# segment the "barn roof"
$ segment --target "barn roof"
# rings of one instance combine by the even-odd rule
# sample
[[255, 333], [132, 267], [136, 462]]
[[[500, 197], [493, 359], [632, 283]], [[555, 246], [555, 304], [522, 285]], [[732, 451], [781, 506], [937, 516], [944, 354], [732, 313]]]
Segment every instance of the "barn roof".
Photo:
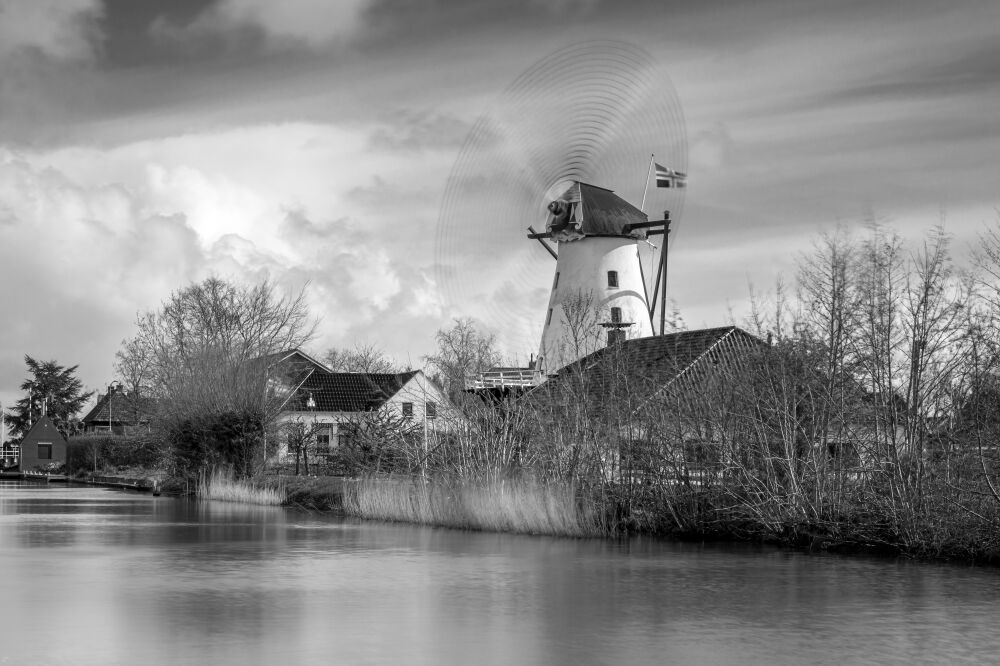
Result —
[[676, 382], [696, 382], [710, 372], [716, 364], [736, 358], [741, 352], [766, 344], [758, 338], [735, 326], [728, 326], [633, 339], [601, 349], [578, 360], [562, 369], [553, 377], [532, 392], [553, 396], [565, 391], [571, 391], [588, 400], [600, 401], [611, 388], [649, 395], [666, 389]]
[[[287, 404], [286, 409], [294, 411], [341, 412], [371, 411], [378, 408], [393, 396], [416, 375], [418, 370], [394, 374], [372, 373], [337, 373], [315, 372], [310, 375]], [[316, 406], [310, 409], [308, 401], [311, 394]]]

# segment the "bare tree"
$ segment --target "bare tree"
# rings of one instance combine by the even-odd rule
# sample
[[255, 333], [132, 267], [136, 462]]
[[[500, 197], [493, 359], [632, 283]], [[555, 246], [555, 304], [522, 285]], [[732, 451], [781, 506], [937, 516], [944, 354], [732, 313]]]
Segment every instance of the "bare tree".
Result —
[[[139, 316], [136, 336], [124, 342], [118, 358], [119, 367], [145, 386], [156, 403], [157, 424], [166, 436], [195, 449], [183, 459], [187, 466], [223, 462], [235, 465], [240, 472], [250, 472], [254, 450], [261, 451], [264, 433], [274, 422], [292, 385], [286, 368], [275, 368], [268, 357], [278, 352], [303, 346], [312, 336], [316, 325], [307, 312], [304, 292], [289, 296], [278, 294], [273, 284], [266, 281], [254, 286], [238, 285], [213, 277], [174, 292], [158, 310]], [[203, 441], [215, 441], [214, 450], [200, 445]], [[199, 430], [212, 434], [199, 439]]]
[[393, 374], [401, 371], [400, 366], [381, 349], [374, 344], [366, 345], [359, 344], [352, 349], [345, 349], [331, 348], [326, 352], [324, 359], [328, 366], [335, 372], [351, 372], [381, 374]]
[[455, 319], [452, 328], [439, 330], [436, 335], [438, 349], [436, 353], [425, 357], [426, 362], [434, 369], [434, 379], [444, 387], [450, 399], [458, 402], [468, 382], [478, 374], [500, 364], [502, 358], [495, 348], [495, 335], [480, 332], [471, 318]]

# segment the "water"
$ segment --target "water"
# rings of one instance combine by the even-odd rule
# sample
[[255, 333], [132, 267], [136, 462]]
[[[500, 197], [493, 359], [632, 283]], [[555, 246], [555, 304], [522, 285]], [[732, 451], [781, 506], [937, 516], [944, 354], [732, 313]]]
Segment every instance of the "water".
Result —
[[485, 534], [359, 521], [281, 509], [197, 502], [86, 488], [0, 483], [0, 664], [577, 664], [721, 664], [996, 663], [1000, 658], [997, 603], [1000, 599], [1000, 570], [803, 554], [764, 548], [678, 544], [649, 539], [615, 542]]

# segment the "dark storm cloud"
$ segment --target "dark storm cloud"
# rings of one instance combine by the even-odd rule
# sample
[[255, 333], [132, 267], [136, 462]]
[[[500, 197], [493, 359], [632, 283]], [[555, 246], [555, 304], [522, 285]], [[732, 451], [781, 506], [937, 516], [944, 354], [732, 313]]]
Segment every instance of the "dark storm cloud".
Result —
[[[1000, 88], [1000, 51], [993, 37], [969, 44], [961, 43], [950, 46], [947, 52], [935, 53], [933, 60], [924, 54], [915, 58], [916, 62], [897, 71], [881, 73], [877, 79], [858, 86], [835, 91], [819, 96], [814, 100], [816, 104], [848, 104], [864, 101], [909, 99], [924, 100], [962, 95], [996, 97]], [[928, 50], [933, 51], [933, 45], [929, 45]]]

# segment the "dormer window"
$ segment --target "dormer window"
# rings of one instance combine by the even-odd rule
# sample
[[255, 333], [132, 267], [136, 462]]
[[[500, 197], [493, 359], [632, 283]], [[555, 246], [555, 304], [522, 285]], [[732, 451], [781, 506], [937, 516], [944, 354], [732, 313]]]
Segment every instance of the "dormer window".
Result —
[[618, 288], [619, 284], [617, 271], [608, 271], [607, 275], [608, 285], [609, 288]]

